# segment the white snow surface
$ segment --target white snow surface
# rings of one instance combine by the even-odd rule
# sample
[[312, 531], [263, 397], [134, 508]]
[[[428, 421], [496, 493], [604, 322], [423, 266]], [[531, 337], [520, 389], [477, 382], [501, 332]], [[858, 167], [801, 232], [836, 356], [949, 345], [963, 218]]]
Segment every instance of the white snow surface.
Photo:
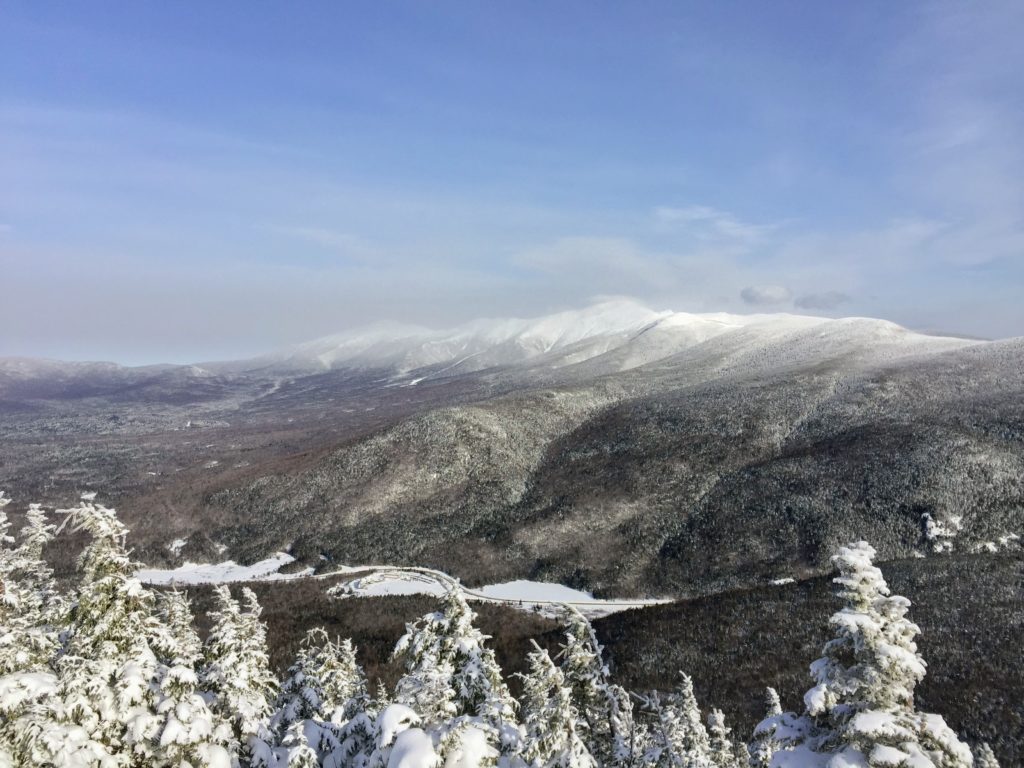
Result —
[[167, 549], [171, 552], [176, 556], [180, 555], [181, 549], [186, 545], [187, 541], [181, 538], [177, 538], [167, 545]]
[[440, 763], [440, 759], [435, 750], [430, 736], [420, 728], [412, 728], [399, 734], [388, 759], [387, 768], [432, 768]]
[[441, 331], [411, 325], [379, 324], [317, 339], [262, 358], [258, 362], [314, 369], [351, 368], [357, 369], [386, 368], [402, 374], [433, 367], [425, 376], [420, 375], [405, 384], [413, 385], [437, 375], [469, 372], [492, 367], [538, 362], [553, 367], [578, 364], [594, 358], [615, 357], [614, 369], [624, 370], [664, 358], [721, 336], [728, 348], [734, 343], [756, 350], [786, 338], [796, 338], [811, 351], [849, 342], [851, 338], [880, 351], [889, 348], [904, 353], [965, 345], [971, 342], [916, 334], [890, 322], [863, 318], [829, 318], [788, 314], [764, 314], [694, 313], [653, 310], [629, 298], [612, 298], [581, 308], [530, 319], [511, 318], [481, 319]]
[[282, 580], [298, 578], [312, 574], [313, 568], [290, 574], [278, 574], [280, 568], [294, 561], [294, 557], [286, 553], [280, 552], [271, 557], [248, 566], [238, 564], [231, 560], [216, 564], [203, 564], [188, 562], [174, 569], [142, 569], [136, 572], [136, 578], [146, 584], [161, 585], [220, 584], [256, 580]]
[[294, 573], [282, 574], [278, 572], [280, 568], [294, 561], [294, 557], [280, 551], [271, 557], [248, 566], [240, 565], [231, 560], [216, 564], [200, 564], [188, 562], [174, 569], [142, 569], [136, 572], [136, 578], [143, 583], [158, 585], [222, 584], [249, 581], [291, 580], [303, 578], [327, 579], [351, 573], [359, 575], [331, 587], [331, 592], [340, 597], [368, 597], [419, 594], [441, 596], [452, 588], [461, 589], [469, 600], [507, 604], [524, 610], [557, 613], [562, 605], [572, 605], [589, 617], [596, 617], [634, 608], [669, 602], [665, 599], [599, 599], [589, 593], [555, 583], [519, 580], [475, 588], [463, 587], [459, 581], [442, 572], [424, 568], [381, 566], [340, 566], [329, 572], [315, 575], [312, 567]]
[[510, 600], [561, 602], [593, 601], [595, 597], [590, 593], [578, 590], [560, 584], [522, 580], [517, 580], [504, 583], [491, 585], [472, 590], [473, 593], [499, 599]]

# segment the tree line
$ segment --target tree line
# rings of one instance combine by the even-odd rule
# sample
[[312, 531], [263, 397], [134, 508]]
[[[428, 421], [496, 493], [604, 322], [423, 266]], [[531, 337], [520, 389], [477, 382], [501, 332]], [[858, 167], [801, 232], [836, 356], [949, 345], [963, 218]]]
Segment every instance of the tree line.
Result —
[[765, 717], [747, 740], [731, 732], [720, 710], [702, 714], [690, 677], [680, 672], [670, 693], [629, 693], [612, 680], [600, 643], [586, 618], [570, 607], [564, 610], [564, 640], [554, 655], [535, 644], [516, 699], [461, 590], [448, 591], [437, 610], [408, 625], [393, 651], [404, 672], [394, 687], [371, 690], [350, 639], [332, 638], [322, 629], [310, 630], [282, 681], [271, 670], [260, 606], [252, 590], [217, 587], [208, 638], [200, 640], [187, 596], [176, 590], [156, 591], [140, 583], [126, 545], [128, 532], [113, 510], [90, 500], [60, 512], [65, 527], [90, 534], [80, 560], [81, 579], [72, 590], [59, 590], [42, 550], [58, 532], [39, 505], [30, 505], [18, 540], [9, 535], [8, 498], [0, 494], [0, 766], [223, 768], [468, 768], [495, 766], [506, 768], [953, 768], [997, 766], [996, 759], [985, 743], [968, 748], [938, 715], [916, 711], [913, 691], [927, 670], [914, 641], [920, 629], [907, 618], [910, 601], [891, 594], [866, 542], [841, 547], [834, 557], [840, 609], [829, 620], [834, 634], [810, 669], [812, 684], [799, 711], [784, 711], [775, 690], [767, 689]]

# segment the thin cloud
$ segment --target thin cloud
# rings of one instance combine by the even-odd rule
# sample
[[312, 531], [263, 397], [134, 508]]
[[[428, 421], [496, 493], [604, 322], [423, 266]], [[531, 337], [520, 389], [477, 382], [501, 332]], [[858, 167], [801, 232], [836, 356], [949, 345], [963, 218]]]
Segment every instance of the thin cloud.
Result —
[[818, 310], [830, 310], [834, 309], [840, 305], [851, 301], [851, 297], [843, 292], [835, 291], [826, 291], [826, 292], [806, 294], [799, 297], [793, 303], [801, 309]]
[[765, 285], [761, 286], [749, 286], [742, 289], [740, 295], [744, 303], [753, 306], [765, 306], [776, 305], [788, 302], [792, 295], [789, 289], [780, 285]]

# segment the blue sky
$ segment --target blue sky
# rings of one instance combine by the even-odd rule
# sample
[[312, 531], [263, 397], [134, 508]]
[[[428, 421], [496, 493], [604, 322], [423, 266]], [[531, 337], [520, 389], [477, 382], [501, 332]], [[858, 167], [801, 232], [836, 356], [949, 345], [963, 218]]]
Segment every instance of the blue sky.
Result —
[[492, 3], [6, 3], [0, 15], [0, 288], [4, 291], [0, 353], [141, 362], [239, 357], [378, 319], [447, 324], [485, 315], [530, 315], [585, 303], [600, 295], [631, 295], [661, 309], [870, 314], [919, 328], [997, 337], [1024, 332], [1024, 3], [999, 0], [983, 3], [796, 2]]

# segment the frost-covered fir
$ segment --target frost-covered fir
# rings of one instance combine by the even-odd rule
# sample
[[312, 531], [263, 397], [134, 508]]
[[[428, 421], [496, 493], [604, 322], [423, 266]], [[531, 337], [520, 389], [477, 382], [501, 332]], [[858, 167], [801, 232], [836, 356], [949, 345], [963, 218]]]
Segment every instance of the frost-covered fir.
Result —
[[232, 731], [229, 722], [222, 717], [214, 714], [199, 691], [199, 677], [196, 670], [202, 656], [201, 642], [193, 627], [192, 613], [185, 595], [176, 591], [162, 593], [158, 599], [159, 615], [163, 620], [163, 627], [154, 644], [162, 661], [155, 683], [157, 725], [153, 736], [156, 742], [155, 763], [171, 766], [231, 766], [230, 750]]
[[530, 768], [593, 768], [597, 764], [587, 747], [581, 732], [586, 727], [573, 703], [572, 691], [562, 671], [554, 665], [547, 651], [534, 644], [535, 650], [529, 655], [530, 671], [523, 679], [523, 711], [526, 733], [523, 755]]
[[53, 538], [54, 526], [48, 523], [40, 505], [31, 504], [26, 514], [26, 524], [21, 532], [21, 543], [16, 547], [14, 538], [9, 535], [10, 524], [4, 510], [10, 500], [0, 493], [0, 675], [20, 670], [42, 671], [57, 649], [56, 626], [61, 622], [64, 603], [53, 581], [52, 570], [43, 558], [43, 548]]
[[680, 680], [677, 690], [663, 702], [656, 692], [643, 701], [652, 718], [649, 743], [645, 762], [663, 768], [706, 768], [714, 765], [711, 754], [711, 739], [704, 725], [694, 692], [692, 679], [684, 673], [679, 673]]
[[769, 768], [775, 753], [779, 748], [780, 744], [775, 735], [779, 717], [782, 713], [781, 703], [777, 691], [769, 686], [766, 691], [765, 699], [766, 707], [765, 718], [759, 725], [755, 727], [754, 736], [749, 748], [749, 763], [752, 768]]
[[271, 697], [276, 695], [276, 682], [270, 670], [265, 640], [254, 595], [247, 589], [247, 611], [243, 612], [241, 606], [232, 596], [228, 587], [220, 586], [215, 590], [216, 610], [211, 613], [214, 623], [206, 644], [201, 682], [211, 698], [211, 709], [231, 725], [233, 743], [243, 750], [261, 751], [260, 743], [269, 740], [269, 718], [272, 712]]
[[425, 616], [410, 626], [396, 646], [395, 657], [404, 662], [405, 673], [396, 686], [395, 701], [417, 711], [427, 725], [436, 726], [459, 717], [475, 716], [491, 732], [494, 745], [504, 754], [514, 754], [520, 747], [521, 736], [516, 715], [517, 706], [506, 685], [492, 650], [486, 646], [487, 637], [474, 626], [475, 615], [460, 590], [450, 589], [442, 599], [442, 610]]
[[905, 617], [911, 602], [904, 597], [892, 596], [880, 570], [872, 563], [876, 551], [864, 541], [842, 547], [833, 559], [840, 573], [833, 581], [839, 586], [838, 595], [845, 605], [829, 619], [836, 636], [825, 645], [823, 656], [810, 666], [815, 685], [805, 694], [805, 715], [782, 714], [761, 724], [757, 730], [772, 728], [784, 748], [773, 757], [773, 766], [884, 766], [888, 768], [965, 768], [973, 763], [970, 749], [960, 741], [941, 716], [917, 712], [914, 703], [914, 687], [924, 676], [926, 667], [914, 641], [920, 629]]
[[632, 703], [627, 692], [611, 681], [609, 669], [603, 660], [603, 649], [592, 626], [583, 615], [572, 607], [565, 612], [566, 628], [566, 641], [561, 650], [561, 667], [584, 725], [583, 738], [591, 754], [605, 766], [628, 766], [637, 750], [637, 732]]
[[712, 764], [718, 768], [746, 768], [748, 761], [748, 756], [745, 746], [739, 743], [734, 744], [730, 737], [731, 730], [726, 726], [724, 713], [719, 709], [713, 709], [708, 717], [709, 755]]

